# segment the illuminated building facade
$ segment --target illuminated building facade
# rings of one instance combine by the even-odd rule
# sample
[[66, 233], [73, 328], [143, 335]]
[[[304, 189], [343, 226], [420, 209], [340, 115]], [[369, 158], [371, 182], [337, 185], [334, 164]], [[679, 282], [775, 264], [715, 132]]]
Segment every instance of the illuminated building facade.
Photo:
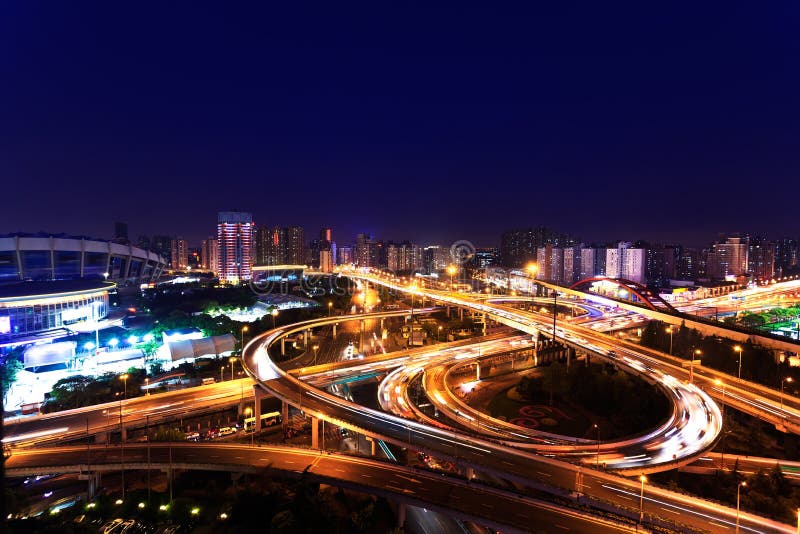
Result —
[[171, 268], [183, 270], [189, 266], [189, 256], [188, 243], [185, 239], [179, 238], [171, 240]]
[[220, 264], [218, 274], [221, 281], [232, 283], [237, 283], [241, 281], [250, 279], [252, 263], [254, 230], [252, 214], [245, 212], [219, 212], [217, 230], [218, 235]]
[[0, 346], [15, 342], [21, 338], [36, 336], [46, 337], [45, 332], [65, 334], [71, 331], [88, 330], [87, 325], [93, 325], [107, 317], [109, 306], [109, 291], [115, 287], [114, 283], [91, 280], [61, 280], [45, 282], [19, 282], [0, 285]]

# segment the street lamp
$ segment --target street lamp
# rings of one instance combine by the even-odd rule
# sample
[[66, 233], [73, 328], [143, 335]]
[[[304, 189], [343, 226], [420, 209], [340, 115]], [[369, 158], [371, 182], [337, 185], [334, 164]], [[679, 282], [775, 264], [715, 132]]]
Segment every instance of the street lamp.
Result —
[[593, 424], [593, 428], [595, 429], [596, 433], [597, 448], [596, 461], [596, 468], [600, 469], [599, 468], [600, 445], [599, 431], [599, 427], [597, 424]]
[[319, 347], [319, 345], [318, 344], [314, 344], [312, 347], [312, 348], [314, 352], [314, 365], [316, 365], [317, 359], [317, 354]]
[[332, 301], [329, 301], [327, 305], [328, 305], [329, 315], [330, 318], [332, 314], [332, 307], [333, 305]]
[[693, 383], [693, 368], [694, 362], [696, 358], [695, 359], [696, 356], [698, 360], [701, 355], [702, 355], [702, 351], [699, 349], [695, 349], [692, 356], [691, 355], [690, 370], [690, 384]]
[[741, 346], [737, 345], [735, 346], [734, 347], [734, 351], [738, 353], [738, 378], [741, 379], [742, 354], [743, 350]]
[[538, 272], [539, 268], [537, 263], [532, 262], [527, 264], [525, 269], [529, 273], [530, 277], [529, 288], [529, 292], [533, 298], [533, 280]]
[[450, 278], [450, 288], [452, 291], [453, 285], [453, 277], [458, 271], [458, 267], [453, 264], [451, 264], [447, 266], [446, 271]]
[[722, 388], [722, 406], [721, 413], [724, 423], [725, 396], [725, 383], [720, 380], [721, 379], [716, 379], [714, 382], [717, 386]]
[[148, 396], [150, 395], [149, 380], [150, 380], [149, 378], [145, 378], [145, 383], [146, 395]]
[[784, 386], [786, 382], [790, 382], [789, 383], [793, 382], [793, 381], [792, 377], [786, 377], [781, 380], [781, 389], [780, 408], [782, 412], [783, 410], [784, 394]]
[[669, 354], [672, 355], [673, 349], [673, 326], [668, 326], [670, 327], [666, 328], [665, 332], [670, 334], [670, 347]]
[[123, 380], [124, 384], [124, 397], [126, 400], [127, 396], [127, 380], [129, 377], [129, 375], [128, 374], [124, 374], [120, 376], [120, 379]]
[[278, 316], [279, 312], [277, 308], [276, 308], [272, 310], [271, 314], [273, 322], [273, 329], [277, 328], [276, 327], [276, 317]]
[[441, 332], [443, 328], [441, 325], [439, 325], [437, 331], [437, 342], [440, 342], [440, 338]]
[[[256, 426], [254, 421], [253, 426], [253, 427], [251, 431], [251, 448], [254, 444], [254, 437]], [[246, 419], [249, 418], [252, 413], [252, 409], [248, 406], [245, 410], [245, 413]]]
[[237, 359], [233, 356], [229, 358], [229, 361], [231, 365], [231, 380], [234, 380], [234, 366]]
[[244, 333], [248, 331], [249, 329], [250, 328], [246, 325], [244, 325], [241, 329], [241, 346], [242, 352], [243, 354], [244, 346]]
[[747, 485], [746, 481], [741, 481], [737, 486], [737, 501], [736, 524], [735, 531], [737, 534], [739, 533], [740, 513], [740, 492], [742, 487], [746, 487]]
[[643, 499], [644, 485], [648, 478], [644, 475], [640, 475], [639, 479], [640, 479], [641, 484], [640, 501], [640, 518], [639, 522], [642, 523], [643, 521]]

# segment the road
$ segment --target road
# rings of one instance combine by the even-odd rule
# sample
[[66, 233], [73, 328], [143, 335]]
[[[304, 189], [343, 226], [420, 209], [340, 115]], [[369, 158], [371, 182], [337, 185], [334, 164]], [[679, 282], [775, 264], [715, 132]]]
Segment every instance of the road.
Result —
[[[438, 457], [448, 458], [464, 470], [474, 468], [501, 478], [546, 491], [576, 492], [593, 501], [614, 504], [619, 512], [638, 517], [636, 506], [640, 482], [518, 450], [495, 442], [444, 429], [437, 428], [365, 408], [311, 387], [280, 369], [269, 357], [268, 348], [283, 335], [308, 328], [310, 322], [268, 332], [251, 341], [245, 348], [244, 368], [260, 379], [260, 384], [270, 393], [302, 410], [312, 417], [321, 418], [343, 427], [414, 450], [421, 450]], [[645, 513], [666, 520], [679, 521], [694, 528], [723, 531], [731, 527], [735, 520], [735, 510], [658, 488], [649, 488], [649, 496], [643, 499]], [[742, 530], [752, 532], [789, 532], [791, 528], [753, 515], [742, 515]]]
[[579, 533], [633, 532], [635, 527], [612, 522], [568, 508], [486, 486], [475, 481], [469, 482], [423, 470], [365, 458], [277, 446], [251, 447], [240, 445], [200, 444], [154, 444], [148, 446], [137, 444], [102, 447], [63, 447], [19, 450], [6, 461], [7, 476], [22, 476], [50, 471], [59, 473], [82, 472], [89, 466], [96, 470], [183, 468], [248, 472], [257, 472], [267, 469], [297, 476], [306, 475], [309, 479], [323, 483], [331, 483], [367, 493], [384, 496], [405, 504], [435, 510], [466, 521], [472, 521], [508, 532], [524, 532], [533, 527], [552, 532], [568, 531]]

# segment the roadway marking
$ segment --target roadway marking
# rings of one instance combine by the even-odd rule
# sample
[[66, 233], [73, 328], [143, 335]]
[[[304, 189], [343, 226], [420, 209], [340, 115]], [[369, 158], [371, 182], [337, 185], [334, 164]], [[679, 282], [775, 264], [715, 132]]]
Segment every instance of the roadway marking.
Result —
[[570, 528], [568, 527], [557, 524], [554, 524], [556, 527], [565, 530], [570, 530]]
[[372, 478], [372, 475], [366, 474], [362, 474], [361, 476], [365, 478]]
[[402, 478], [411, 482], [414, 483], [418, 484], [422, 482], [421, 481], [417, 479], [400, 474], [396, 474], [397, 477]]
[[541, 475], [541, 476], [550, 477], [553, 475], [549, 473], [545, 473], [541, 471], [537, 471], [537, 473]]
[[708, 523], [716, 527], [722, 528], [727, 530], [728, 529], [731, 527], [723, 525], [722, 524], [716, 523], [712, 520]]
[[673, 514], [680, 515], [680, 512], [664, 507], [659, 507], [663, 510]]

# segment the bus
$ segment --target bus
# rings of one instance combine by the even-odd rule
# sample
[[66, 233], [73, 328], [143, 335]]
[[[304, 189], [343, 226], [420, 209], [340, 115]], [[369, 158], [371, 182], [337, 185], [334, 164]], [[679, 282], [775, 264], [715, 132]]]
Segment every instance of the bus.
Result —
[[[263, 414], [260, 416], [261, 422], [261, 428], [273, 426], [282, 423], [282, 415], [276, 411]], [[244, 418], [244, 432], [251, 432], [255, 430], [255, 417]]]

